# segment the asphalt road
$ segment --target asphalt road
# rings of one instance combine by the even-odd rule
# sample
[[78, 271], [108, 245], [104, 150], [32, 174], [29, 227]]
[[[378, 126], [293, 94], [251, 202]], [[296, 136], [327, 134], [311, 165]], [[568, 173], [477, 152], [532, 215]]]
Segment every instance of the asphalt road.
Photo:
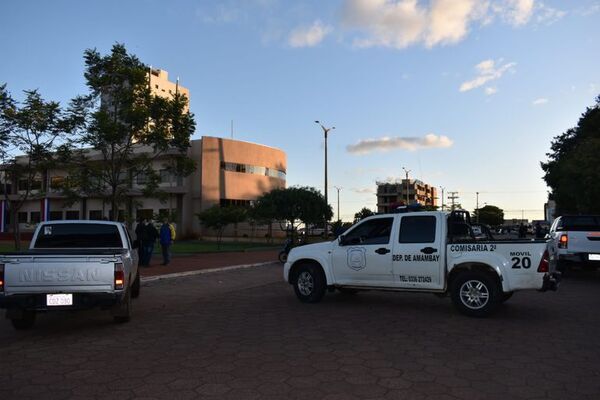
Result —
[[7, 320], [0, 320], [0, 399], [117, 398], [312, 399], [396, 399], [600, 399], [600, 274], [577, 274], [565, 281], [558, 293], [518, 293], [491, 319], [474, 319], [460, 316], [448, 300], [425, 294], [366, 292], [353, 296], [330, 292], [320, 304], [303, 305], [297, 301], [290, 286], [281, 281], [281, 265], [268, 266], [147, 283], [142, 289], [142, 296], [135, 304], [134, 318], [129, 324], [115, 325], [106, 311], [41, 315], [32, 331], [16, 332]]

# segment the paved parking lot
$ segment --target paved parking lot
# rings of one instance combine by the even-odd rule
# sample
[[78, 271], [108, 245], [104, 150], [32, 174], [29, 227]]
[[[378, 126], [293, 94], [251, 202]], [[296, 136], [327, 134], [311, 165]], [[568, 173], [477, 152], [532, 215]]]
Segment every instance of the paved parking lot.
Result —
[[472, 319], [456, 314], [448, 299], [439, 299], [432, 295], [367, 292], [353, 296], [331, 293], [318, 305], [299, 304], [289, 286], [281, 282], [281, 265], [268, 266], [148, 283], [136, 305], [134, 320], [126, 325], [115, 325], [107, 312], [41, 315], [33, 331], [15, 332], [7, 320], [0, 320], [0, 399], [53, 398], [98, 398], [331, 399], [596, 399], [600, 398], [600, 276], [591, 274], [571, 276], [557, 293], [518, 293], [491, 319]]

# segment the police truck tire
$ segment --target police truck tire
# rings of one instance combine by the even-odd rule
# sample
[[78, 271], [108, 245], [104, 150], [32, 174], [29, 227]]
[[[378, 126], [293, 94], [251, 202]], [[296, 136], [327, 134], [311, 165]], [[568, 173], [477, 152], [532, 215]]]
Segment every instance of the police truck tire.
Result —
[[139, 268], [135, 279], [132, 285], [131, 290], [131, 297], [134, 298], [134, 299], [139, 297], [140, 293], [140, 275]]
[[34, 324], [36, 315], [35, 311], [22, 311], [20, 317], [11, 317], [10, 319], [14, 329], [19, 330], [26, 330], [32, 328]]
[[454, 278], [451, 285], [451, 297], [454, 304], [458, 311], [465, 315], [473, 317], [485, 317], [491, 314], [497, 307], [501, 299], [500, 297], [501, 293], [499, 286], [492, 275], [488, 273], [480, 271], [464, 271]]
[[320, 301], [324, 295], [326, 290], [326, 279], [322, 270], [317, 264], [301, 264], [299, 267], [295, 275], [294, 283], [293, 284], [296, 295], [301, 302], [308, 303], [316, 303]]

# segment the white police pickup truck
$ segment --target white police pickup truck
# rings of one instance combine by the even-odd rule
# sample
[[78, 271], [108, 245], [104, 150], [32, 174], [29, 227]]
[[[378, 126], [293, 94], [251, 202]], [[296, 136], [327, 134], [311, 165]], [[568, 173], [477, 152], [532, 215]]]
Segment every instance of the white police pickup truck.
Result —
[[7, 310], [6, 315], [16, 329], [26, 329], [32, 327], [37, 312], [82, 309], [98, 307], [110, 310], [116, 322], [128, 322], [131, 316], [131, 298], [139, 297], [140, 287], [140, 278], [137, 264], [138, 258], [134, 243], [123, 223], [104, 221], [70, 221], [50, 221], [39, 224], [35, 232], [28, 251], [0, 254], [0, 307]]
[[508, 299], [515, 291], [532, 289], [544, 291], [557, 289], [561, 274], [554, 271], [554, 263], [550, 263], [546, 241], [494, 241], [491, 235], [482, 239], [474, 239], [468, 212], [460, 210], [451, 213], [438, 211], [426, 212], [413, 212], [377, 215], [363, 219], [334, 241], [302, 246], [292, 249], [284, 266], [284, 279], [292, 285], [300, 301], [313, 303], [321, 300], [327, 289], [351, 293], [361, 290], [379, 290], [429, 292], [441, 295], [449, 294], [459, 311], [469, 316], [482, 317], [490, 314], [498, 304]]

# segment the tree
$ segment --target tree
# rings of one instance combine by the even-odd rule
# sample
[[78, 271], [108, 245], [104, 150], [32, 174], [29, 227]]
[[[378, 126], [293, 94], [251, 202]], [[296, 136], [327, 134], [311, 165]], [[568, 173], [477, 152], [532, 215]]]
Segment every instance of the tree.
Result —
[[[47, 171], [56, 161], [56, 153], [59, 148], [65, 149], [68, 145], [60, 142], [69, 133], [70, 127], [64, 112], [58, 102], [44, 100], [37, 90], [24, 91], [25, 99], [20, 103], [16, 102], [6, 89], [6, 85], [0, 85], [0, 140], [2, 147], [0, 154], [2, 158], [2, 175], [4, 196], [11, 218], [16, 249], [20, 249], [20, 232], [17, 213], [28, 200], [45, 197], [48, 190], [48, 180]], [[16, 191], [11, 188], [13, 194], [9, 194], [8, 186], [9, 182], [17, 185]], [[19, 156], [15, 156], [15, 152], [21, 152]]]
[[477, 221], [477, 217], [479, 213], [479, 223], [494, 226], [502, 225], [504, 221], [504, 214], [503, 210], [495, 206], [491, 205], [484, 205], [486, 206], [474, 211], [472, 221]]
[[[333, 213], [331, 206], [326, 203], [322, 194], [314, 188], [310, 187], [289, 187], [291, 188], [276, 189], [258, 198], [255, 204], [256, 213], [264, 218], [280, 221], [282, 231], [287, 228], [294, 232], [299, 224], [303, 223], [307, 225], [322, 224], [324, 220], [331, 220]], [[281, 225], [284, 222], [287, 226]]]
[[242, 222], [246, 219], [247, 209], [240, 207], [220, 207], [219, 205], [215, 205], [201, 212], [196, 214], [201, 224], [207, 228], [215, 230], [217, 233], [217, 238], [218, 248], [220, 248], [223, 232], [227, 225]]
[[354, 221], [355, 223], [361, 220], [370, 216], [375, 215], [374, 212], [369, 209], [365, 207], [364, 207], [354, 215]]
[[93, 48], [85, 51], [85, 77], [90, 93], [75, 100], [71, 120], [80, 122], [83, 127], [79, 141], [80, 148], [68, 154], [63, 154], [63, 158], [70, 160], [69, 180], [63, 189], [64, 193], [73, 201], [86, 196], [103, 198], [110, 206], [112, 219], [117, 220], [120, 205], [131, 202], [132, 195], [131, 186], [134, 181], [142, 185], [141, 194], [145, 197], [154, 197], [165, 199], [166, 194], [159, 190], [160, 177], [152, 165], [163, 161], [163, 156], [168, 155], [168, 161], [163, 163], [163, 168], [175, 176], [188, 176], [195, 168], [194, 162], [187, 155], [191, 136], [195, 130], [193, 115], [187, 110], [188, 98], [176, 92], [171, 99], [153, 95], [149, 86], [149, 68], [135, 56], [127, 52], [123, 44], [115, 44], [109, 55], [103, 56]]
[[544, 173], [543, 179], [551, 189], [550, 195], [557, 203], [557, 214], [574, 213], [600, 213], [600, 165], [597, 160], [600, 153], [600, 96], [597, 96], [595, 105], [587, 108], [579, 120], [576, 127], [569, 129], [562, 134], [555, 137], [551, 144], [551, 152], [547, 153], [548, 161], [540, 163]]

